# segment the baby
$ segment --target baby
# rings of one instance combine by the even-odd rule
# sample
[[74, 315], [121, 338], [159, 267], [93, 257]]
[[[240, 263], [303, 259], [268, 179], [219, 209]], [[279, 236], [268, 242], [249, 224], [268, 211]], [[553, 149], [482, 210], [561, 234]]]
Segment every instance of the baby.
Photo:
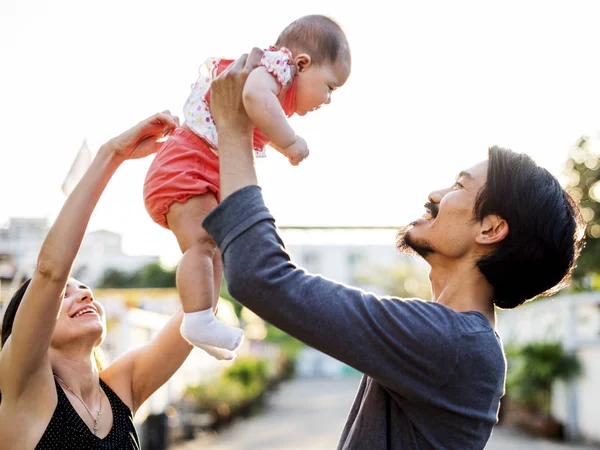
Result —
[[[242, 330], [231, 327], [217, 320], [214, 313], [219, 296], [222, 273], [221, 257], [215, 244], [200, 224], [219, 201], [219, 171], [217, 130], [210, 114], [210, 84], [234, 61], [209, 57], [200, 67], [199, 76], [184, 107], [184, 124], [169, 137], [157, 154], [148, 172], [144, 186], [145, 206], [153, 220], [174, 233], [183, 255], [177, 270], [177, 286], [185, 313], [180, 332], [188, 341], [218, 359], [233, 359], [243, 336]], [[332, 92], [343, 85], [349, 76], [351, 65], [350, 49], [345, 34], [338, 24], [326, 16], [312, 15], [300, 18], [285, 28], [273, 46], [266, 50], [259, 66], [250, 73], [244, 88], [243, 103], [254, 126], [254, 149], [258, 157], [264, 155], [266, 145], [270, 145], [288, 158], [291, 164], [296, 165], [308, 156], [309, 150], [306, 141], [295, 133], [286, 119], [295, 114], [302, 116], [330, 103]]]

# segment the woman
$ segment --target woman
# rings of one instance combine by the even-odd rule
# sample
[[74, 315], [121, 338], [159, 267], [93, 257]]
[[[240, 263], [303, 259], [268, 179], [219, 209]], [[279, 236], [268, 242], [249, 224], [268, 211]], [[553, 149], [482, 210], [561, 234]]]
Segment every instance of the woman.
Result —
[[68, 277], [91, 215], [107, 183], [123, 161], [144, 157], [157, 151], [161, 144], [157, 140], [173, 132], [179, 120], [166, 111], [148, 118], [102, 146], [91, 165], [66, 202], [42, 245], [33, 277], [16, 292], [7, 308], [2, 326], [2, 350], [0, 354], [0, 449], [138, 449], [140, 445], [133, 424], [133, 416], [141, 404], [173, 375], [193, 349], [180, 335], [181, 311], [176, 314], [153, 341], [122, 356], [105, 368], [96, 356], [106, 333], [104, 309], [94, 298], [90, 288]]

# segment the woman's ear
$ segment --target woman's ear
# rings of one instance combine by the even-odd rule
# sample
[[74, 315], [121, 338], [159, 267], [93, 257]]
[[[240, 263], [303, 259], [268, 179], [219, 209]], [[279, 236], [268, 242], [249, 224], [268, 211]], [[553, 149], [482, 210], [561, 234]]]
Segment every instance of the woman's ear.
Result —
[[312, 58], [307, 54], [304, 53], [300, 54], [294, 58], [294, 62], [297, 68], [297, 72], [299, 73], [304, 71], [308, 69], [312, 64]]

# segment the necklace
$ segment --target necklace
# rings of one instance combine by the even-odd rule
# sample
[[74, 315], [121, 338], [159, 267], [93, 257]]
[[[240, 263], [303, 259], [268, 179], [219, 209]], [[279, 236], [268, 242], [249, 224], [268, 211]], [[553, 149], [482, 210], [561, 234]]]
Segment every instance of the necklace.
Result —
[[94, 420], [94, 416], [89, 409], [81, 397], [80, 397], [60, 378], [57, 375], [53, 374], [55, 379], [58, 381], [68, 389], [82, 404], [94, 422], [93, 429], [94, 435], [97, 435], [98, 429], [98, 422], [100, 417], [102, 413], [102, 389], [99, 383], [100, 406], [96, 417]]

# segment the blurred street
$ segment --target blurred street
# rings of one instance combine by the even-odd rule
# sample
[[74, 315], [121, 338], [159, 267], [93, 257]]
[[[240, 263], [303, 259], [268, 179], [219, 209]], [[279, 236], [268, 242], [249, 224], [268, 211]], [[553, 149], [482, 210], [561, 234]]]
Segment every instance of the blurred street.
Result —
[[507, 429], [502, 427], [498, 427], [493, 431], [492, 436], [485, 450], [588, 450], [600, 448], [596, 446], [587, 446], [562, 443], [532, 438], [513, 429]]
[[[282, 385], [276, 393], [270, 398], [266, 407], [258, 416], [238, 421], [218, 434], [200, 437], [194, 441], [172, 447], [175, 450], [189, 450], [202, 448], [208, 450], [330, 450], [335, 449], [344, 423], [358, 386], [359, 378], [327, 379], [304, 379], [300, 378]], [[533, 439], [513, 430], [496, 428], [485, 450], [589, 450], [593, 447], [576, 446]]]
[[309, 379], [301, 378], [282, 384], [269, 400], [264, 410], [255, 417], [238, 421], [217, 435], [205, 436], [181, 446], [170, 447], [177, 450], [203, 449], [208, 450], [268, 450], [335, 449], [347, 415], [357, 390], [360, 378], [356, 377], [337, 379]]

